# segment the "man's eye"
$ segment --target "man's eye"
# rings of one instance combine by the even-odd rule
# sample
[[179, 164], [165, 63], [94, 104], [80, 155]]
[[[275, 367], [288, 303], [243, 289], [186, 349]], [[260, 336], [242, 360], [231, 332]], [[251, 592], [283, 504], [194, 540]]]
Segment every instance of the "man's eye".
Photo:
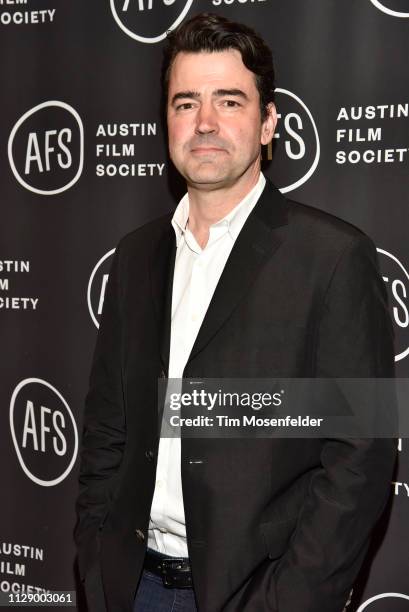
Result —
[[237, 101], [233, 100], [225, 100], [224, 103], [225, 106], [230, 108], [239, 107], [240, 105]]
[[193, 107], [192, 103], [183, 103], [178, 105], [177, 104], [176, 110], [187, 110]]

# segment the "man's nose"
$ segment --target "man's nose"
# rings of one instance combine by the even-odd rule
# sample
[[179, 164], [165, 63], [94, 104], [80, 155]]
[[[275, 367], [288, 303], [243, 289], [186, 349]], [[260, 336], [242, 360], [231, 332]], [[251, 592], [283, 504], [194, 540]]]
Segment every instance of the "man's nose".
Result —
[[217, 112], [212, 103], [202, 103], [199, 108], [197, 114], [196, 128], [196, 132], [201, 134], [217, 132], [218, 130], [218, 123]]

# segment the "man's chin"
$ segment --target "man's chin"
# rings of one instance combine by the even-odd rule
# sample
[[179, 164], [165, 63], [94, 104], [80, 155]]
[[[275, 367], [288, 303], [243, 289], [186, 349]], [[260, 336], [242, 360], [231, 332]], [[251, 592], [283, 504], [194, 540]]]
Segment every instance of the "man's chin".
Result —
[[230, 181], [229, 180], [229, 174], [222, 172], [220, 172], [220, 168], [201, 168], [199, 171], [187, 172], [184, 176], [188, 185], [200, 187], [204, 188], [208, 188], [217, 187], [224, 184], [228, 185]]
[[185, 177], [188, 186], [198, 189], [206, 190], [210, 191], [216, 189], [226, 186], [230, 184], [226, 177], [207, 177], [201, 176], [199, 177]]

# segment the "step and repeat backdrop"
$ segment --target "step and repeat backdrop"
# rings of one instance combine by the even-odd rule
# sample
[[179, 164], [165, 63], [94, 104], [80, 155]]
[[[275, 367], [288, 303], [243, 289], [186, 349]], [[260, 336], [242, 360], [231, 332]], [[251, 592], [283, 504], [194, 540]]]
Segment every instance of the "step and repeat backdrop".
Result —
[[[272, 45], [277, 71], [277, 102], [279, 121], [273, 144], [262, 152], [265, 172], [288, 197], [324, 209], [362, 228], [376, 242], [396, 333], [396, 366], [399, 377], [409, 375], [409, 215], [408, 211], [409, 125], [409, 4], [408, 0], [43, 0], [0, 0], [0, 202], [1, 210], [0, 239], [1, 421], [0, 465], [2, 489], [0, 551], [0, 592], [11, 593], [74, 590], [77, 585], [73, 531], [83, 404], [110, 265], [116, 244], [125, 233], [174, 208], [184, 189], [169, 162], [160, 111], [160, 65], [166, 30], [201, 11], [215, 12], [253, 26]], [[362, 612], [409, 612], [409, 440], [400, 439], [398, 468], [391, 483], [389, 504], [355, 588], [350, 610]], [[78, 609], [84, 610], [80, 591]]]

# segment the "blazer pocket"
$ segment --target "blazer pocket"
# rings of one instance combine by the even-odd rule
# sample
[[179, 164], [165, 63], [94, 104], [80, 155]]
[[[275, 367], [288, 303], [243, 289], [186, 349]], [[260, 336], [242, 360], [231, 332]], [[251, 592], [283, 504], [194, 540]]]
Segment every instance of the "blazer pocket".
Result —
[[259, 526], [262, 536], [267, 556], [272, 560], [278, 559], [285, 553], [289, 546], [291, 538], [296, 528], [298, 516], [298, 514], [279, 521], [261, 523]]

